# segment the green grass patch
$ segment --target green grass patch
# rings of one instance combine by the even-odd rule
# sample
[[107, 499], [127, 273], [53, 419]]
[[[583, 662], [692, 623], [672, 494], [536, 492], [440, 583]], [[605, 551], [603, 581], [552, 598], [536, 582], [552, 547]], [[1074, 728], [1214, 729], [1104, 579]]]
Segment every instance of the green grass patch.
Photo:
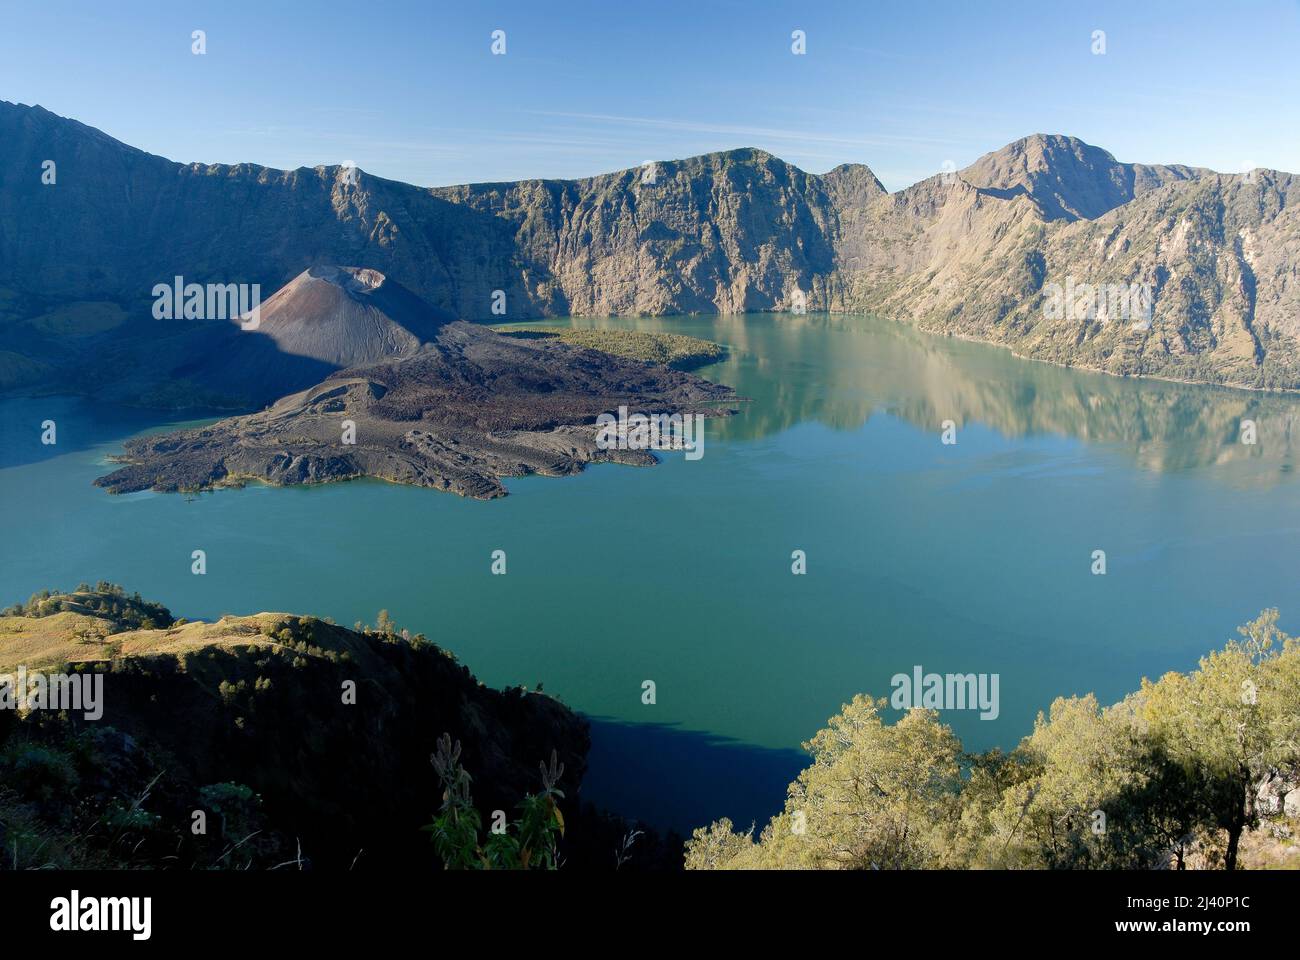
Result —
[[574, 346], [593, 350], [624, 358], [667, 365], [679, 369], [686, 369], [716, 362], [725, 355], [725, 349], [719, 344], [682, 334], [611, 329], [569, 329], [541, 328], [526, 324], [504, 324], [492, 327], [496, 332], [519, 338], [556, 340]]

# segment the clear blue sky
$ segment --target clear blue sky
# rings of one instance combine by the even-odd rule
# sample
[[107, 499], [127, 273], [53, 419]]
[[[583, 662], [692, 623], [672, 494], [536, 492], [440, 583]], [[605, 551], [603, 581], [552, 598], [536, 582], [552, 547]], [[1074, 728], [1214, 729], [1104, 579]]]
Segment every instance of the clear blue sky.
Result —
[[[374, 174], [426, 185], [533, 177], [575, 177], [730, 147], [759, 146], [816, 173], [845, 161], [865, 162], [893, 190], [1033, 132], [1071, 133], [1128, 161], [1181, 162], [1234, 172], [1256, 165], [1300, 172], [1300, 4], [1297, 0], [1068, 2], [767, 2], [763, 0], [599, 0], [503, 2], [229, 0], [221, 3], [0, 0], [0, 99], [42, 105], [146, 150], [181, 161], [254, 162], [282, 168], [351, 161]], [[207, 55], [191, 54], [191, 30], [206, 30]], [[491, 56], [490, 33], [506, 30], [507, 54]], [[807, 55], [790, 53], [793, 29], [807, 31]], [[1106, 31], [1106, 54], [1091, 53], [1093, 30]]]

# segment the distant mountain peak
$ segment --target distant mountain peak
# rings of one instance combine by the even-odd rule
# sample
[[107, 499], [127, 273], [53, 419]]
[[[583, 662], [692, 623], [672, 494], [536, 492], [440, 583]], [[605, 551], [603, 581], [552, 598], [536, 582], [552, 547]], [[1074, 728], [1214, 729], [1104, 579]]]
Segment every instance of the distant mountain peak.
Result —
[[1097, 161], [1116, 163], [1115, 157], [1104, 149], [1090, 144], [1076, 137], [1065, 134], [1053, 134], [1037, 132], [1017, 139], [996, 152], [1008, 152], [1019, 153], [1032, 160], [1048, 163], [1054, 158], [1067, 154], [1090, 157]]
[[867, 165], [859, 163], [847, 163], [836, 166], [820, 178], [833, 190], [842, 191], [853, 190], [870, 197], [884, 194], [888, 192], [874, 173]]
[[768, 151], [757, 147], [747, 146], [709, 152], [701, 155], [700, 159], [720, 158], [741, 161], [763, 161], [776, 160], [785, 164], [785, 161]]
[[1142, 194], [1172, 181], [1190, 179], [1207, 172], [1189, 167], [1121, 163], [1109, 152], [1072, 136], [1037, 133], [1017, 140], [984, 156], [959, 173], [963, 179], [990, 194], [1006, 198], [1027, 194], [1038, 205], [1047, 219], [1095, 219]]

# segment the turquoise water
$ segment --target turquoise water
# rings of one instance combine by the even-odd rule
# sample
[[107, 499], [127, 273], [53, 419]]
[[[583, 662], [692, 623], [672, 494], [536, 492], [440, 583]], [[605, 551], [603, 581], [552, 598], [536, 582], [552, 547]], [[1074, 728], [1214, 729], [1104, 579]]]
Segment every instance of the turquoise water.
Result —
[[[1294, 400], [1186, 385], [1126, 381], [1019, 360], [996, 348], [940, 338], [867, 317], [758, 316], [573, 321], [565, 323], [684, 332], [724, 343], [729, 356], [701, 372], [751, 398], [736, 418], [708, 422], [704, 457], [691, 463], [672, 453], [653, 469], [600, 465], [575, 478], [514, 480], [509, 498], [488, 503], [377, 482], [223, 491], [196, 500], [150, 493], [113, 497], [90, 485], [124, 437], [159, 424], [158, 417], [62, 399], [14, 400], [0, 405], [0, 601], [22, 600], [37, 589], [109, 578], [194, 619], [278, 609], [373, 623], [378, 610], [449, 648], [487, 684], [535, 684], [598, 719], [586, 798], [683, 828], [726, 815], [743, 822], [775, 810], [801, 760], [796, 750], [855, 692], [888, 695], [891, 675], [912, 670], [1000, 674], [1000, 717], [982, 722], [973, 711], [944, 714], [971, 749], [1014, 745], [1056, 695], [1093, 691], [1116, 700], [1147, 675], [1187, 668], [1265, 606], [1281, 607], [1283, 626], [1300, 627], [1300, 499], [1290, 441], [1300, 408]], [[40, 446], [40, 422], [58, 421], [59, 445]], [[1258, 443], [1239, 442], [1240, 419], [1256, 420]], [[940, 443], [940, 423], [951, 418], [958, 425], [956, 445]], [[508, 575], [490, 574], [491, 552], [506, 550]], [[807, 576], [790, 574], [794, 549], [807, 551]], [[207, 551], [207, 575], [189, 572], [194, 549]], [[1096, 548], [1107, 551], [1107, 575], [1089, 572]], [[656, 682], [657, 703], [642, 704], [644, 680]]]

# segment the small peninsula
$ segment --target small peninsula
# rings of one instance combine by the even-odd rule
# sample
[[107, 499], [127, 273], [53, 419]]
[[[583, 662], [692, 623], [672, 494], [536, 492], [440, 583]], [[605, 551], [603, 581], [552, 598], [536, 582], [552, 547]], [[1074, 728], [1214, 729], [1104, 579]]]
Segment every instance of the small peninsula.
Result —
[[[418, 298], [371, 270], [359, 285], [355, 268], [337, 268], [305, 274], [269, 302], [258, 331], [230, 335], [274, 339], [278, 354], [340, 365], [375, 355], [363, 332], [403, 345], [401, 355], [343, 367], [310, 388], [289, 394], [260, 412], [225, 419], [208, 426], [127, 440], [118, 469], [94, 482], [112, 492], [206, 490], [256, 480], [280, 486], [369, 477], [444, 490], [483, 500], [506, 495], [502, 478], [535, 474], [559, 477], [580, 471], [586, 463], [604, 460], [646, 466], [656, 461], [648, 450], [599, 449], [596, 418], [623, 405], [642, 413], [724, 415], [730, 411], [717, 405], [737, 400], [733, 390], [666, 366], [620, 357], [547, 338], [513, 338], [465, 321], [433, 323], [411, 306]], [[345, 343], [330, 330], [336, 316], [350, 336]], [[348, 319], [363, 309], [368, 323], [359, 324]], [[264, 366], [268, 378], [279, 373]]]

